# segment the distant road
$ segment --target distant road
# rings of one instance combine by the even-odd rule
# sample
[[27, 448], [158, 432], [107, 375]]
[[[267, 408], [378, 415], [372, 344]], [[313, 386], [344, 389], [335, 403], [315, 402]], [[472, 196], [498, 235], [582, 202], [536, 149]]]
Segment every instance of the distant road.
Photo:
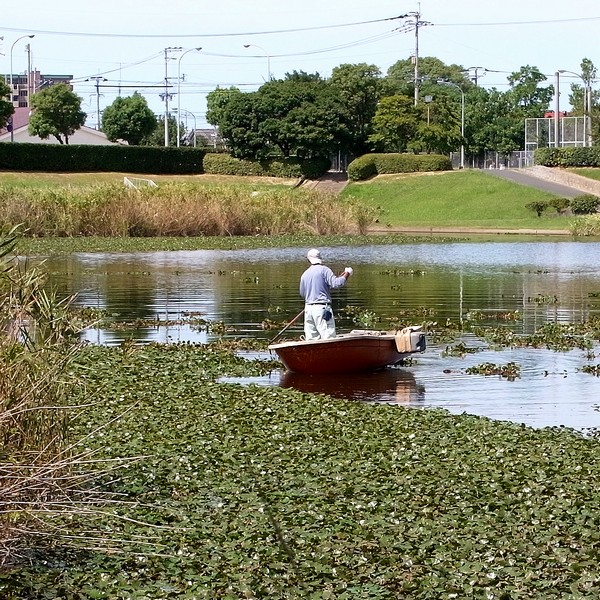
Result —
[[576, 188], [535, 177], [529, 174], [524, 170], [500, 169], [481, 170], [487, 174], [505, 179], [514, 182], [518, 184], [536, 188], [556, 195], [568, 198], [573, 198], [582, 194], [581, 190]]

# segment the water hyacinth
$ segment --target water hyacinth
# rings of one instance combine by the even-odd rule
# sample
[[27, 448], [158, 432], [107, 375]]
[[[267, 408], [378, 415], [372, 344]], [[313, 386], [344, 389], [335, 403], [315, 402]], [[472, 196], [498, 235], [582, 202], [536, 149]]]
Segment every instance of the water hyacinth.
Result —
[[260, 374], [269, 366], [259, 361], [246, 361], [220, 346], [169, 345], [82, 348], [76, 373], [98, 402], [88, 406], [70, 432], [76, 438], [101, 427], [104, 435], [88, 441], [106, 459], [145, 454], [145, 459], [129, 465], [118, 479], [105, 480], [106, 489], [121, 498], [121, 505], [69, 521], [69, 538], [56, 537], [53, 549], [38, 546], [44, 561], [3, 573], [0, 588], [5, 597], [55, 598], [57, 580], [64, 598], [311, 598], [344, 598], [545, 597], [592, 597], [598, 594], [600, 442], [564, 429], [535, 429], [471, 416], [337, 400], [290, 390], [215, 383], [216, 376]]

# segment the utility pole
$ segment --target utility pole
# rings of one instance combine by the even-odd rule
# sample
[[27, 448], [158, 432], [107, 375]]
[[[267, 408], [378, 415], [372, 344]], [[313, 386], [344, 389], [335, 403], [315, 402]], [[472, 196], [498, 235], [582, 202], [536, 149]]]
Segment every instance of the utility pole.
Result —
[[164, 79], [165, 91], [161, 96], [165, 103], [164, 124], [164, 146], [169, 147], [169, 132], [168, 128], [169, 108], [169, 101], [172, 97], [168, 90], [169, 88], [168, 68], [169, 52], [172, 51], [181, 51], [183, 47], [167, 47], [164, 49], [165, 71], [165, 75]]
[[107, 79], [99, 76], [95, 76], [97, 77], [92, 77], [85, 80], [88, 81], [95, 80], [96, 94], [97, 116], [97, 122], [96, 129], [100, 131], [100, 102], [99, 104], [100, 96], [99, 87], [100, 81], [107, 81]]
[[429, 22], [421, 21], [420, 4], [419, 5], [419, 10], [402, 16], [410, 16], [414, 17], [414, 22], [413, 24], [415, 32], [415, 50], [413, 58], [414, 70], [414, 106], [418, 104], [420, 88], [419, 65], [419, 27], [429, 25]]
[[[468, 71], [469, 77], [474, 83], [476, 87], [478, 85], [479, 75], [479, 70], [483, 71], [482, 77], [487, 72], [487, 68], [481, 67], [476, 66], [474, 67], [469, 67]], [[473, 73], [473, 75], [470, 74]]]

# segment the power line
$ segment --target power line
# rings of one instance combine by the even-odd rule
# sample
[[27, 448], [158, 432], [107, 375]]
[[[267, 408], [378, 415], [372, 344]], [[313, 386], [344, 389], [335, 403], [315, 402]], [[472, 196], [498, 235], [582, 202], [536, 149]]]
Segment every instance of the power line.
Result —
[[58, 35], [65, 36], [102, 37], [127, 38], [201, 38], [233, 37], [274, 34], [280, 34], [307, 31], [348, 27], [378, 23], [400, 19], [406, 17], [406, 15], [400, 15], [398, 16], [358, 22], [287, 29], [243, 32], [217, 33], [206, 33], [184, 34], [180, 32], [167, 34], [128, 34], [106, 33], [76, 32], [45, 30], [39, 30], [4, 27], [0, 28], [5, 31], [22, 32], [24, 31], [36, 34]]
[[527, 25], [548, 24], [563, 24], [569, 22], [577, 23], [584, 21], [591, 21], [600, 20], [600, 16], [596, 17], [585, 17], [566, 19], [535, 20], [531, 21], [521, 21], [499, 22], [477, 23], [435, 23], [434, 25], [438, 27], [478, 27], [501, 26]]

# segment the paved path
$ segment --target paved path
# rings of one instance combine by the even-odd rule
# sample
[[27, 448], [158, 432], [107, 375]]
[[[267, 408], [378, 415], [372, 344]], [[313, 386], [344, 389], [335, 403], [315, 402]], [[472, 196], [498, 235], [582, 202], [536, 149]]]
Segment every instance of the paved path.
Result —
[[340, 193], [348, 183], [348, 178], [346, 172], [336, 172], [330, 171], [317, 180], [312, 181], [308, 181], [303, 185], [309, 189], [317, 189], [320, 191], [328, 191], [334, 193]]
[[485, 173], [514, 182], [518, 184], [536, 188], [553, 194], [567, 198], [573, 198], [584, 193], [581, 188], [568, 185], [567, 182], [558, 177], [550, 179], [541, 175], [544, 171], [539, 171], [527, 169], [495, 169], [484, 171]]

